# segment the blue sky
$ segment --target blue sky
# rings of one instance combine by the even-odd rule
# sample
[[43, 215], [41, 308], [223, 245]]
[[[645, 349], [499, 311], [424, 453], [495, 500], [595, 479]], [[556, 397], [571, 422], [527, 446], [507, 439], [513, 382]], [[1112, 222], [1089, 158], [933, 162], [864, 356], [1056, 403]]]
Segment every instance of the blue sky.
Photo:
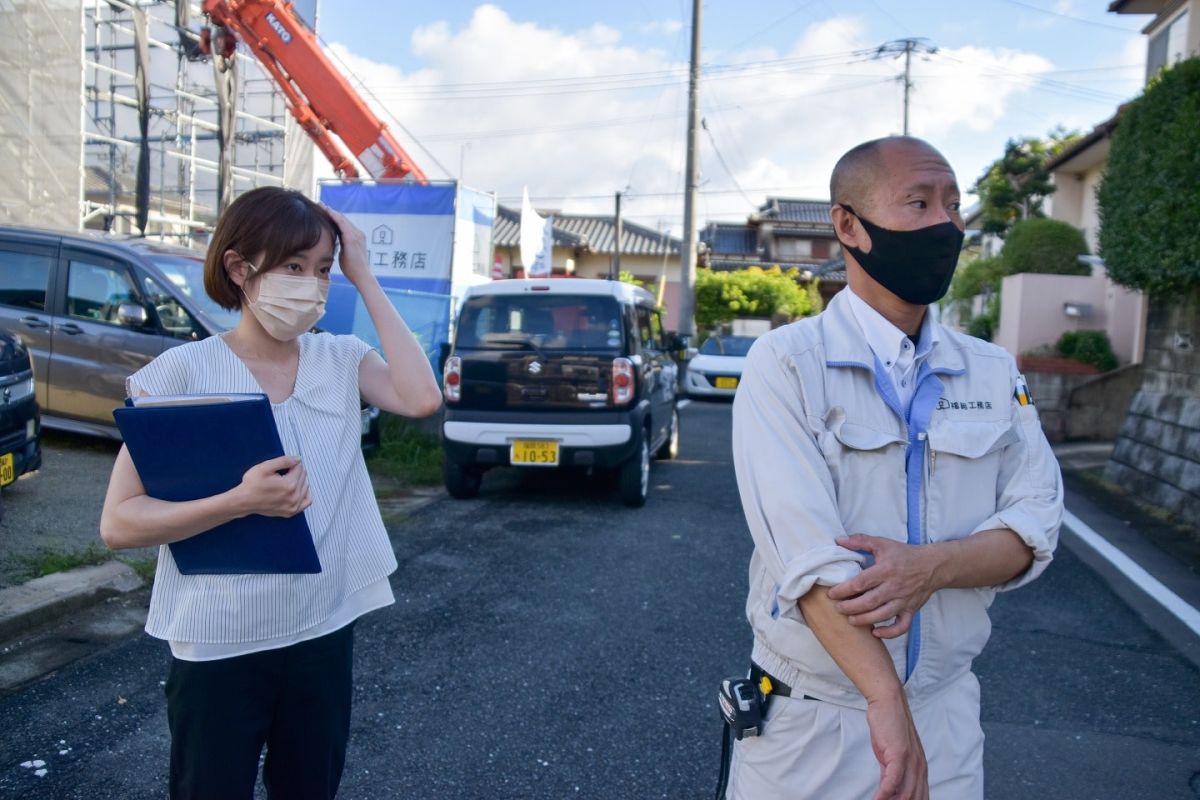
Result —
[[[702, 112], [709, 126], [701, 141], [703, 219], [741, 219], [769, 194], [823, 198], [829, 170], [838, 154], [861, 140], [900, 131], [902, 61], [864, 58], [862, 51], [904, 36], [925, 37], [939, 52], [915, 63], [911, 129], [946, 152], [965, 190], [1012, 136], [1041, 135], [1058, 125], [1085, 130], [1108, 117], [1143, 85], [1146, 16], [1109, 15], [1105, 0], [926, 0], [833, 0], [736, 2], [715, 0], [704, 8]], [[603, 3], [500, 0], [490, 5], [462, 2], [399, 4], [367, 0], [322, 3], [319, 32], [351, 73], [368, 87], [412, 153], [431, 176], [455, 175], [510, 202], [527, 184], [538, 206], [578, 211], [606, 211], [611, 204], [604, 197], [629, 185], [631, 217], [652, 227], [680, 228], [685, 88], [690, 3], [686, 0], [612, 0]]]

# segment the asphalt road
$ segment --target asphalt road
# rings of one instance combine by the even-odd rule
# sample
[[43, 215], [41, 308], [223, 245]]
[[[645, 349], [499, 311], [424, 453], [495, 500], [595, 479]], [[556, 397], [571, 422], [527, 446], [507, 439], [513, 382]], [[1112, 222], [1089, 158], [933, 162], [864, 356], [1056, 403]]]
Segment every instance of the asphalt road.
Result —
[[[46, 552], [63, 555], [103, 549], [99, 534], [99, 520], [110, 473], [121, 442], [44, 429], [42, 436], [43, 463], [40, 470], [25, 475], [2, 490], [3, 516], [0, 520], [0, 589], [21, 583], [29, 578], [29, 561]], [[152, 550], [125, 551], [123, 558], [149, 558]]]
[[[694, 403], [683, 411], [683, 456], [652, 469], [652, 497], [641, 511], [622, 508], [610, 488], [545, 473], [489, 473], [480, 499], [466, 501], [439, 500], [391, 529], [400, 567], [393, 577], [397, 606], [368, 616], [358, 625], [355, 712], [342, 798], [711, 798], [718, 764], [719, 732], [714, 698], [717, 681], [746, 667], [750, 636], [742, 615], [750, 541], [739, 508], [728, 454], [729, 405]], [[976, 666], [983, 685], [989, 798], [1164, 800], [1200, 796], [1200, 672], [1154, 633], [1065, 548], [1042, 580], [995, 602], [993, 641]], [[35, 798], [156, 798], [164, 795], [167, 742], [162, 688], [167, 658], [165, 644], [136, 635], [0, 700], [0, 795]]]

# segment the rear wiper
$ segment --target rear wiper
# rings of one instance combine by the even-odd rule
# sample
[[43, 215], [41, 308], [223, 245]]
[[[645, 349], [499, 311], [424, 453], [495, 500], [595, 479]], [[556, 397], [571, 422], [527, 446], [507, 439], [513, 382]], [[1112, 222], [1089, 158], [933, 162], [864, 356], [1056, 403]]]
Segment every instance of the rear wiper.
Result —
[[494, 344], [503, 345], [511, 345], [517, 347], [534, 351], [538, 357], [544, 359], [545, 357], [540, 348], [529, 338], [520, 334], [516, 334], [522, 338], [506, 338], [513, 335], [499, 334], [487, 334], [482, 344], [489, 346]]

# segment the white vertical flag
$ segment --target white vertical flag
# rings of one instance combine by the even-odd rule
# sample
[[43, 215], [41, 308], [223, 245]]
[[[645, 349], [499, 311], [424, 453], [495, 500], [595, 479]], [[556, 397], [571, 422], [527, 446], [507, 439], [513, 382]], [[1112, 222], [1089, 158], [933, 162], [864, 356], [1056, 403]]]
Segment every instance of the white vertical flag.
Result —
[[520, 226], [520, 254], [526, 277], [534, 278], [549, 277], [551, 273], [552, 247], [552, 227], [548, 219], [537, 214], [530, 201], [527, 187], [524, 186]]

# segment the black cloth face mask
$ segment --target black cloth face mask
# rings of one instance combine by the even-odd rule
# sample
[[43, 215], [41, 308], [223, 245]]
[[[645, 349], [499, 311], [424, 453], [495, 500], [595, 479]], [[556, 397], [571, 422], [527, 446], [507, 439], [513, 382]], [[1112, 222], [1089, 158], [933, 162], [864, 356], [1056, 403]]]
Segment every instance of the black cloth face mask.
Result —
[[909, 231], [897, 231], [877, 226], [845, 204], [840, 205], [857, 217], [870, 237], [872, 245], [870, 253], [842, 242], [842, 246], [852, 254], [868, 275], [885, 288], [908, 303], [919, 305], [928, 305], [939, 300], [947, 293], [958, 260], [965, 234], [951, 221]]

